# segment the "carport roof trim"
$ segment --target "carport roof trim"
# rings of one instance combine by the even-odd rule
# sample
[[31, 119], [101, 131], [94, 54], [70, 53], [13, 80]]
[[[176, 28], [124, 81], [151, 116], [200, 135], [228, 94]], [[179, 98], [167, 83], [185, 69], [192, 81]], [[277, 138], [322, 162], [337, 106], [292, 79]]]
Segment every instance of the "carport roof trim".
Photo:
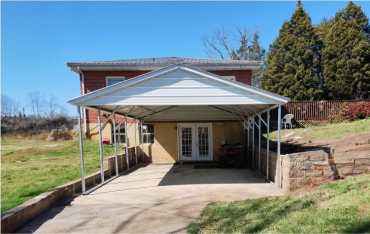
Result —
[[[191, 67], [183, 65], [178, 65], [174, 64], [163, 68], [155, 70], [133, 78], [123, 81], [113, 85], [109, 86], [96, 90], [84, 95], [74, 98], [68, 101], [68, 103], [78, 106], [89, 106], [84, 104], [85, 103], [99, 97], [116, 91], [122, 89], [129, 87], [149, 79], [157, 77], [178, 69], [196, 74], [200, 76], [208, 78], [238, 88], [242, 90], [251, 92], [255, 94], [272, 100], [278, 103], [275, 104], [286, 104], [290, 99], [286, 97], [277, 94], [261, 89], [236, 81], [227, 80], [224, 78], [215, 74], [196, 68]], [[214, 103], [211, 104], [214, 105]]]

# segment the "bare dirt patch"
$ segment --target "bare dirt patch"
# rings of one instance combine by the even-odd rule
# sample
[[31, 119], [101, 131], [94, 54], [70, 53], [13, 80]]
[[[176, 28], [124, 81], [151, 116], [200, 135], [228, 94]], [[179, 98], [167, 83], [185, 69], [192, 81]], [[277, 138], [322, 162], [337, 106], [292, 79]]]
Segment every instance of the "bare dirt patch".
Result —
[[285, 139], [285, 142], [294, 142], [294, 144], [298, 144], [304, 147], [326, 147], [334, 149], [334, 159], [336, 163], [342, 163], [351, 162], [355, 159], [364, 158], [370, 158], [370, 132], [368, 133], [356, 134], [352, 134], [344, 137], [340, 139], [328, 140], [329, 139], [312, 141], [306, 142], [303, 138], [297, 139], [296, 134], [291, 136], [295, 138], [289, 138]]

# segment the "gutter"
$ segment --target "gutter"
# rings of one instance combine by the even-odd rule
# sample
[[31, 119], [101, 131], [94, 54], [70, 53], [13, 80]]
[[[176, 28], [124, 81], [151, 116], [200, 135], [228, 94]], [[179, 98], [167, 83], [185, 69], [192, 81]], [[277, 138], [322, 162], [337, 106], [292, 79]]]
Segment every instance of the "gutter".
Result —
[[86, 71], [90, 70], [97, 71], [119, 71], [123, 70], [127, 71], [134, 70], [145, 71], [149, 71], [159, 69], [171, 65], [184, 65], [202, 69], [210, 71], [221, 70], [260, 70], [262, 63], [238, 64], [187, 64], [189, 63], [181, 64], [171, 63], [151, 65], [150, 64], [146, 65], [139, 65], [117, 64], [88, 64], [70, 63], [66, 63], [70, 68], [77, 73], [82, 70]]

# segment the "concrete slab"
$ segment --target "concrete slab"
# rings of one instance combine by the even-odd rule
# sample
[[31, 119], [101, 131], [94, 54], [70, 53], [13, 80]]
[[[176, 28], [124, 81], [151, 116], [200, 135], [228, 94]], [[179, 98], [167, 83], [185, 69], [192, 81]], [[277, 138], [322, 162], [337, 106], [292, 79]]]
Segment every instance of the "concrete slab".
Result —
[[218, 201], [229, 201], [260, 197], [281, 195], [282, 191], [271, 183], [267, 183], [261, 178], [252, 172], [244, 169], [220, 169], [216, 168], [196, 169], [191, 165], [148, 165], [129, 174], [118, 178], [112, 181], [88, 195], [77, 197], [66, 206], [56, 207], [25, 226], [20, 232], [53, 233], [160, 233], [185, 232], [187, 225], [198, 217], [201, 211], [209, 202]]

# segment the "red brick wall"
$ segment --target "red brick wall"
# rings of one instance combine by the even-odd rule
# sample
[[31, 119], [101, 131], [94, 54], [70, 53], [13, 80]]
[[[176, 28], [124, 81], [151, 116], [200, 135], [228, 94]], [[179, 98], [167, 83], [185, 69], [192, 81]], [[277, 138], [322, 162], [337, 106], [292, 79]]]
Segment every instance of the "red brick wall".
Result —
[[[84, 93], [88, 93], [97, 89], [102, 88], [106, 86], [106, 76], [123, 76], [129, 78], [135, 77], [144, 74], [150, 71], [84, 71]], [[235, 76], [236, 80], [243, 83], [251, 85], [252, 74], [252, 70], [219, 70], [217, 71], [209, 71], [215, 74], [222, 76]], [[86, 110], [87, 123], [96, 123], [97, 117], [97, 112], [92, 110]]]
[[[127, 78], [130, 78], [138, 76], [148, 72], [149, 71], [85, 71], [84, 74], [84, 93], [88, 93], [95, 90], [102, 88], [106, 86], [106, 76], [123, 76]], [[96, 123], [97, 121], [97, 112], [93, 110], [86, 110], [86, 113], [87, 123]], [[121, 121], [119, 117], [117, 117], [117, 121]], [[102, 117], [102, 121], [104, 121], [104, 117]]]
[[86, 93], [102, 88], [106, 86], [106, 76], [123, 76], [127, 78], [130, 78], [138, 76], [147, 72], [149, 71], [85, 71], [84, 74], [84, 79], [85, 93]]
[[217, 71], [210, 71], [213, 73], [222, 76], [235, 76], [236, 80], [242, 83], [246, 84], [251, 85], [252, 77], [252, 71], [250, 70], [221, 70]]

